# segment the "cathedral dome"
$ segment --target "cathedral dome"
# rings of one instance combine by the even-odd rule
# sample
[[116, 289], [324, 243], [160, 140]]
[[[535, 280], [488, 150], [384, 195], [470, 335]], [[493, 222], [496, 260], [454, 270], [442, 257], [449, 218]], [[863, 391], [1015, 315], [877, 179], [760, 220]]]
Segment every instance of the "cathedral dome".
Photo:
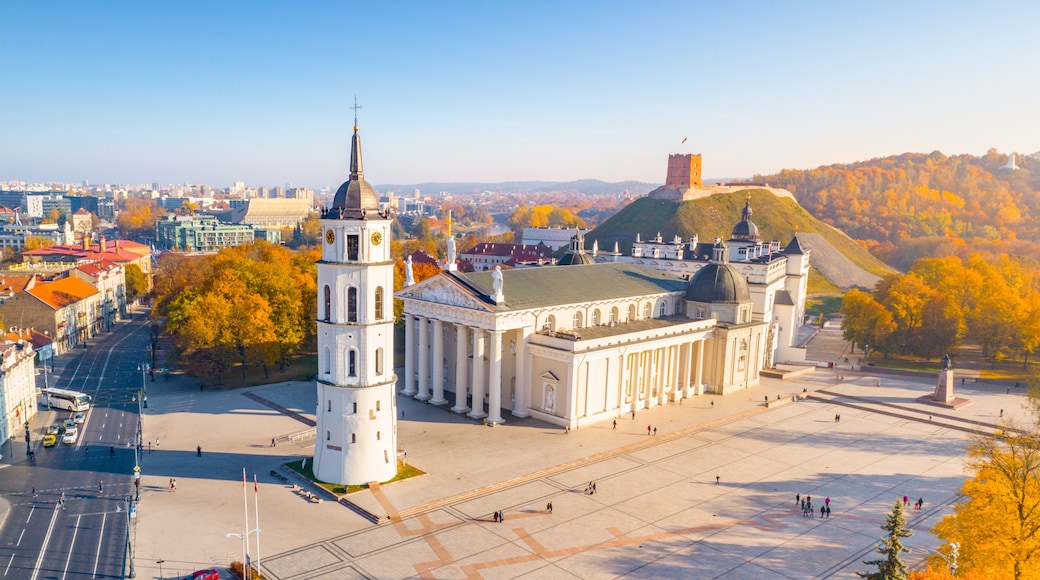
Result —
[[585, 253], [584, 244], [584, 236], [579, 233], [571, 238], [571, 243], [569, 251], [557, 262], [557, 265], [581, 265], [594, 264], [595, 262], [592, 257]]
[[747, 282], [735, 268], [727, 264], [719, 263], [711, 263], [698, 271], [690, 281], [685, 294], [688, 301], [707, 303], [742, 303], [751, 301], [750, 292]]
[[731, 233], [731, 240], [750, 241], [758, 241], [759, 237], [758, 229], [752, 220], [752, 210], [750, 204], [750, 197], [747, 197], [746, 204], [742, 212], [742, 219], [734, 227]]
[[376, 215], [379, 210], [379, 199], [374, 190], [364, 178], [363, 172], [360, 139], [357, 126], [355, 126], [351, 144], [350, 171], [349, 179], [341, 185], [337, 191], [332, 204], [331, 210], [338, 212], [341, 219], [363, 219], [369, 211]]

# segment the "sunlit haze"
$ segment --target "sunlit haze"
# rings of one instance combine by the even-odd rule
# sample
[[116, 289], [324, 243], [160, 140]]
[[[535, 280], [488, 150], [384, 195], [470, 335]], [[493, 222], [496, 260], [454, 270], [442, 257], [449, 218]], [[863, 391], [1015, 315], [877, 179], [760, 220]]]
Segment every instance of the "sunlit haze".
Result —
[[327, 3], [123, 2], [6, 2], [0, 5], [0, 61], [4, 86], [0, 104], [0, 180], [118, 183], [203, 183], [222, 188], [237, 180], [256, 185], [333, 186], [345, 180], [355, 94], [362, 107], [358, 113], [367, 180], [375, 184], [478, 181], [603, 179], [663, 182], [668, 152], [703, 153], [706, 178], [738, 177], [909, 152], [983, 153], [989, 148], [1029, 154], [1040, 149], [1040, 117], [1035, 110], [1040, 81], [1040, 5], [1033, 3], [963, 2], [929, 3], [673, 2], [331, 2]]

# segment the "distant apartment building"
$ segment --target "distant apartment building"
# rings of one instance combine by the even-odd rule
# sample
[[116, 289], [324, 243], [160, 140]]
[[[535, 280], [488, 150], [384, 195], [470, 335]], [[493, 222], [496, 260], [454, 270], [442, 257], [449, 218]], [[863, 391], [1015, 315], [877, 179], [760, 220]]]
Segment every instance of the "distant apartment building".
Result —
[[551, 264], [553, 250], [545, 244], [535, 245], [498, 243], [480, 243], [472, 249], [462, 253], [460, 257], [471, 264], [474, 271], [482, 271], [494, 269], [495, 265], [500, 265], [513, 268], [525, 266]]
[[159, 249], [170, 251], [199, 252], [215, 251], [225, 248], [253, 243], [256, 236], [254, 227], [249, 225], [221, 223], [214, 216], [208, 215], [179, 216], [168, 215], [156, 222], [156, 244]]
[[19, 223], [0, 223], [0, 248], [10, 248], [16, 252], [20, 252], [25, 247], [27, 238], [38, 238], [45, 240], [47, 244], [53, 245], [70, 244], [75, 242], [75, 234], [71, 222], [67, 221], [62, 225], [52, 223], [48, 224], [26, 225]]
[[554, 251], [569, 246], [572, 238], [577, 235], [586, 235], [590, 229], [574, 228], [544, 227], [529, 227], [523, 229], [522, 243], [528, 245], [537, 245], [541, 244], [549, 246]]
[[6, 341], [0, 345], [0, 414], [0, 443], [5, 442], [9, 439], [20, 438], [26, 434], [25, 427], [37, 411], [34, 358], [32, 344], [27, 341], [21, 340], [17, 342]]

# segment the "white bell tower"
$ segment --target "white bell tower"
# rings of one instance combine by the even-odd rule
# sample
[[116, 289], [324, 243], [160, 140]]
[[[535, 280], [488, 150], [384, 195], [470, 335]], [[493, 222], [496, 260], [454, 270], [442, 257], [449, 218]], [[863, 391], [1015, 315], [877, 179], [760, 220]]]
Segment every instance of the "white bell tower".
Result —
[[393, 285], [394, 263], [390, 255], [391, 215], [379, 211], [378, 197], [363, 177], [360, 142], [356, 118], [350, 156], [350, 177], [337, 191], [331, 207], [320, 218], [323, 230], [322, 260], [318, 262], [318, 312], [317, 329], [318, 355], [316, 429], [313, 470], [316, 477], [325, 482], [349, 485], [388, 481], [397, 474], [394, 354]]

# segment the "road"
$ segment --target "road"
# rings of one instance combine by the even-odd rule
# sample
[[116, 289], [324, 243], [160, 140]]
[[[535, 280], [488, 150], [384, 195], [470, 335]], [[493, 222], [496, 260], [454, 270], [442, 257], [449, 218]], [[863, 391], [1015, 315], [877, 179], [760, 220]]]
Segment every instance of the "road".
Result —
[[[35, 579], [124, 578], [127, 557], [128, 499], [133, 495], [133, 473], [140, 414], [136, 397], [145, 375], [138, 369], [146, 360], [150, 333], [144, 316], [136, 316], [133, 321], [116, 324], [112, 332], [99, 334], [88, 347], [63, 354], [63, 372], [51, 376], [50, 385], [85, 392], [94, 398], [76, 444], [41, 448], [42, 433], [33, 432], [37, 462], [23, 462], [4, 469], [0, 478], [0, 493], [12, 504], [0, 534], [0, 578]], [[73, 415], [67, 411], [57, 411], [57, 420]], [[58, 500], [64, 496], [64, 507]]]

